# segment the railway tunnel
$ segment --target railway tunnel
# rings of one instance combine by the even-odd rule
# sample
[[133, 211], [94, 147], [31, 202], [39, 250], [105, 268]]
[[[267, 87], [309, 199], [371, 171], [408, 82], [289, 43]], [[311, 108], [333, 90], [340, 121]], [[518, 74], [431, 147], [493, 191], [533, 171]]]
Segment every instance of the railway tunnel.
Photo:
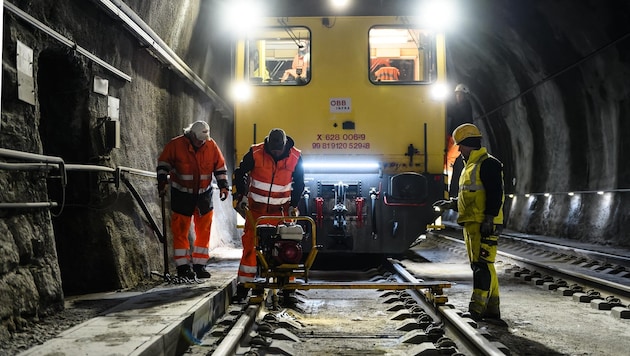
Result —
[[[67, 183], [54, 159], [38, 170], [14, 166], [32, 154], [60, 157], [68, 164], [126, 167], [153, 173], [160, 148], [190, 122], [200, 119], [210, 122], [211, 135], [224, 150], [231, 171], [241, 158], [232, 156], [234, 128], [227, 96], [232, 64], [229, 36], [221, 26], [223, 0], [169, 2], [64, 0], [53, 3], [45, 1], [3, 1], [3, 26], [2, 117], [0, 121], [0, 146], [3, 150], [0, 199], [0, 281], [2, 336], [8, 336], [7, 324], [62, 307], [66, 295], [133, 287], [162, 266], [162, 249], [148, 221], [151, 216], [159, 220], [160, 208], [153, 179], [123, 171], [68, 171]], [[611, 246], [630, 247], [628, 235], [630, 170], [626, 164], [630, 141], [624, 138], [629, 128], [630, 5], [620, 1], [482, 1], [457, 1], [458, 22], [447, 33], [447, 68], [449, 85], [464, 83], [470, 88], [475, 119], [491, 152], [504, 163], [507, 229]], [[216, 200], [212, 247], [239, 244], [231, 203]], [[328, 10], [309, 1], [269, 1], [278, 15], [326, 15]], [[395, 14], [412, 1], [362, 1], [361, 14]], [[128, 179], [145, 201], [140, 202], [120, 183], [118, 173]], [[58, 201], [59, 205], [32, 208], [28, 203]]]

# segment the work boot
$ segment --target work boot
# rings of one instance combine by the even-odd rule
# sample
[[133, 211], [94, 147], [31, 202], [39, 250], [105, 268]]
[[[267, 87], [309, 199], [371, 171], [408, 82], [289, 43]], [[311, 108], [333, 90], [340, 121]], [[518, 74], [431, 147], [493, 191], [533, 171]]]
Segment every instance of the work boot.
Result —
[[479, 321], [483, 320], [483, 318], [481, 314], [477, 312], [471, 311], [467, 311], [469, 312], [465, 312], [460, 316], [463, 318], [469, 318], [475, 321]]
[[245, 287], [241, 284], [239, 284], [238, 283], [236, 292], [234, 296], [234, 301], [237, 303], [241, 303], [245, 301], [249, 293], [250, 289]]
[[211, 277], [211, 274], [206, 270], [204, 265], [200, 264], [194, 264], [193, 266], [193, 270], [198, 278], [206, 279]]
[[195, 272], [192, 271], [190, 265], [186, 264], [186, 265], [177, 266], [177, 273], [178, 277], [188, 279], [192, 279], [193, 281], [196, 277]]
[[509, 325], [501, 318], [500, 312], [494, 313], [489, 313], [487, 312], [483, 314], [483, 320], [487, 322], [494, 325], [506, 327]]

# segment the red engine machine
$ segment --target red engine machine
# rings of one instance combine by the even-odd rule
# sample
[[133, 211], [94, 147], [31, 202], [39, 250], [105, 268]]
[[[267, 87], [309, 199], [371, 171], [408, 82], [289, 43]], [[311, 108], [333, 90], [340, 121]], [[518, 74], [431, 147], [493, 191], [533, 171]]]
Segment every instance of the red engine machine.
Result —
[[[308, 273], [313, 264], [318, 251], [316, 241], [315, 222], [309, 217], [302, 216], [294, 217], [262, 216], [256, 222], [256, 251], [259, 262], [259, 276], [266, 279], [266, 287], [280, 288], [289, 283], [292, 278], [301, 278], [308, 283]], [[307, 249], [308, 253], [304, 259], [304, 253]], [[270, 221], [277, 221], [277, 223], [267, 223]], [[261, 221], [267, 222], [262, 225]]]

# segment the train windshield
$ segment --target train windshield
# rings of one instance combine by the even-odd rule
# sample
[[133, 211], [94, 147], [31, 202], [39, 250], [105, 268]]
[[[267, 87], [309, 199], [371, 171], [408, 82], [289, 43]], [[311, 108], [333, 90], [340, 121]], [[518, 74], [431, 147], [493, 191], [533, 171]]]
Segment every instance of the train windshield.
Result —
[[431, 83], [436, 79], [435, 44], [435, 35], [430, 31], [418, 29], [386, 26], [380, 26], [369, 29], [369, 78], [373, 84], [398, 84], [421, 83]]
[[244, 61], [245, 67], [243, 72], [248, 73], [249, 82], [256, 85], [306, 85], [310, 80], [310, 32], [306, 27], [288, 27], [267, 28], [257, 32], [254, 37], [250, 37], [246, 43], [248, 60]]

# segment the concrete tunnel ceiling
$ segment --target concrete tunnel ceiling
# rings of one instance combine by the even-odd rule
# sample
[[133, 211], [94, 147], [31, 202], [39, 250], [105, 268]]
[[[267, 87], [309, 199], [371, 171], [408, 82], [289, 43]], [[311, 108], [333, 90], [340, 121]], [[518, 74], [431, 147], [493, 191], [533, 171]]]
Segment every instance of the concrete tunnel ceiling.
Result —
[[[598, 241], [613, 239], [628, 245], [627, 232], [622, 228], [628, 224], [627, 194], [624, 190], [630, 188], [630, 167], [624, 163], [629, 161], [630, 141], [622, 139], [630, 130], [629, 116], [630, 50], [630, 2], [612, 0], [606, 1], [536, 0], [532, 1], [490, 0], [461, 1], [455, 1], [458, 11], [458, 21], [447, 33], [447, 68], [449, 84], [465, 83], [471, 89], [475, 121], [482, 131], [490, 151], [505, 163], [505, 191], [516, 196], [554, 194], [559, 196], [552, 201], [541, 202], [538, 198], [517, 201], [506, 200], [506, 206], [512, 210], [508, 227], [527, 232]], [[277, 14], [284, 16], [300, 15], [331, 16], [330, 10], [322, 6], [323, 2], [293, 0], [267, 2]], [[418, 1], [362, 0], [360, 12], [365, 15], [380, 14], [400, 15], [401, 10]], [[571, 192], [583, 192], [585, 198], [576, 203], [560, 196]], [[612, 196], [603, 200], [594, 198], [598, 191], [611, 192]]]

